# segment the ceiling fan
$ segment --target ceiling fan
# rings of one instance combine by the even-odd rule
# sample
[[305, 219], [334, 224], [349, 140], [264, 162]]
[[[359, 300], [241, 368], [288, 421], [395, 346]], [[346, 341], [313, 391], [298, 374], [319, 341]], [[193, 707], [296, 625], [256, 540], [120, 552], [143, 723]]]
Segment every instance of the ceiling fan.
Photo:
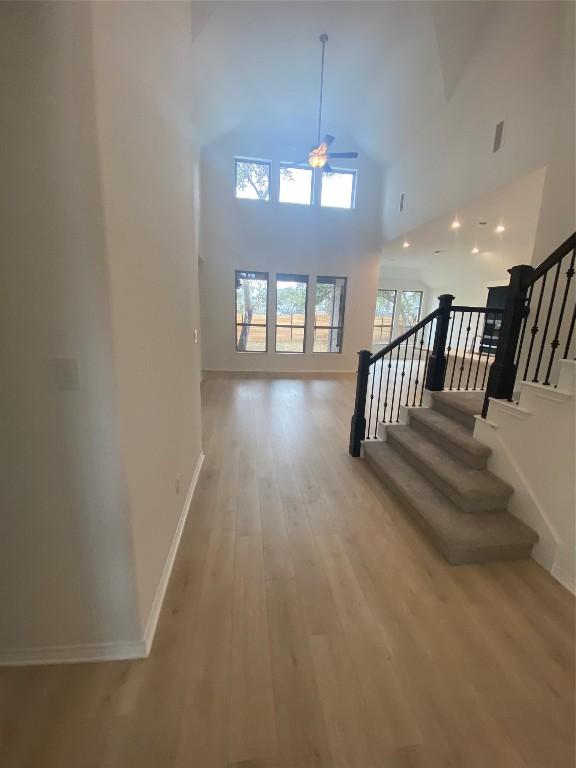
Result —
[[329, 149], [335, 138], [335, 137], [327, 133], [321, 140], [322, 132], [322, 116], [324, 84], [325, 52], [325, 47], [328, 40], [328, 34], [322, 33], [319, 38], [322, 45], [320, 83], [317, 143], [311, 147], [306, 160], [295, 163], [292, 165], [300, 165], [307, 164], [316, 169], [320, 169], [324, 172], [333, 172], [328, 160], [336, 158], [358, 158], [358, 152], [330, 152]]

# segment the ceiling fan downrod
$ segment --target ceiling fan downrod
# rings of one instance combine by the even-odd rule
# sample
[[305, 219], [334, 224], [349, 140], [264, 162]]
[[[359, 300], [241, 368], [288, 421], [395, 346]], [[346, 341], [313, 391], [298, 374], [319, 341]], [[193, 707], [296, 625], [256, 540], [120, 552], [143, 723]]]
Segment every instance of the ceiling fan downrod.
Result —
[[319, 39], [322, 45], [321, 62], [320, 87], [319, 108], [318, 122], [317, 145], [320, 145], [321, 137], [322, 112], [323, 106], [324, 71], [325, 65], [325, 49], [328, 38], [328, 34], [324, 33], [320, 35]]

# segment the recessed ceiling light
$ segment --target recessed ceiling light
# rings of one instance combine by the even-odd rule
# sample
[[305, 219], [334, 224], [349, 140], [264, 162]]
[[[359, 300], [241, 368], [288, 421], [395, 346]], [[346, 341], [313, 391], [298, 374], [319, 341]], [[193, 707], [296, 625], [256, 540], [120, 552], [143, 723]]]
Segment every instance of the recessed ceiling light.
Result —
[[499, 224], [495, 229], [495, 233], [500, 234], [504, 232], [505, 232], [505, 227], [503, 224]]
[[471, 253], [473, 254], [477, 254], [479, 253], [479, 249], [476, 245], [472, 250]]
[[462, 226], [461, 225], [460, 221], [456, 218], [452, 221], [451, 225], [451, 229], [455, 230], [460, 228]]
[[405, 249], [410, 247], [410, 245], [409, 241], [405, 240], [403, 241], [402, 247]]

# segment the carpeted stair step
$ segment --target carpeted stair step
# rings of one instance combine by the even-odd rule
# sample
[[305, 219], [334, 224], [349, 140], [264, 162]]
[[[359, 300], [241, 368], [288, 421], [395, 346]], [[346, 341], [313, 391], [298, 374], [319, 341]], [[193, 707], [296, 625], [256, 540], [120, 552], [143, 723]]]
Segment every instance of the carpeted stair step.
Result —
[[409, 408], [409, 418], [410, 426], [458, 459], [476, 469], [485, 469], [487, 459], [491, 452], [489, 448], [473, 438], [468, 429], [460, 423], [431, 408]]
[[452, 565], [519, 559], [529, 557], [533, 546], [539, 538], [530, 528], [507, 512], [489, 513], [478, 515], [465, 514], [425, 478], [420, 475], [391, 445], [380, 441], [364, 442], [364, 455], [386, 487], [392, 491], [405, 506], [414, 520], [440, 552]]
[[391, 425], [386, 427], [386, 439], [412, 466], [448, 497], [464, 512], [481, 513], [505, 509], [513, 490], [509, 485], [485, 470], [474, 469], [459, 461], [426, 437], [421, 433], [407, 425]]
[[459, 391], [443, 391], [432, 393], [432, 406], [434, 409], [465, 426], [469, 431], [473, 431], [475, 424], [475, 416], [481, 414], [484, 398], [484, 392], [478, 391], [461, 392]]

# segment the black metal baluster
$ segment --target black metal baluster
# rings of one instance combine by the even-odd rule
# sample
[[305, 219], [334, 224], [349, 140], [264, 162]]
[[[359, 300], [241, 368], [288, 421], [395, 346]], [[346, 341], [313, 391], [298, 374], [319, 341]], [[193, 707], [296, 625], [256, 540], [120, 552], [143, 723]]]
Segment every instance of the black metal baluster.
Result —
[[396, 422], [399, 422], [399, 415], [400, 409], [402, 402], [402, 393], [404, 382], [406, 361], [407, 357], [408, 339], [406, 339], [405, 343], [405, 350], [404, 354], [403, 365], [401, 375], [401, 380], [399, 393], [398, 400], [398, 406], [397, 411]]
[[394, 400], [396, 392], [396, 384], [398, 372], [399, 348], [398, 346], [397, 349], [398, 351], [396, 359], [393, 385], [391, 401], [390, 406], [390, 415], [389, 422], [392, 422], [393, 420]]
[[435, 328], [437, 320], [435, 318], [430, 324], [426, 353], [424, 372], [423, 373], [421, 390], [420, 397], [420, 406], [422, 406], [423, 398], [423, 393], [425, 386], [427, 375], [428, 366], [430, 353], [430, 348], [431, 340], [433, 337], [432, 331], [434, 330], [434, 336], [435, 334]]
[[410, 371], [408, 379], [408, 385], [406, 394], [406, 398], [405, 407], [409, 407], [410, 385], [412, 381], [412, 376], [414, 360], [415, 351], [417, 338], [417, 333], [414, 336], [414, 342], [412, 345], [412, 351], [410, 367]]
[[563, 357], [566, 359], [568, 358], [569, 350], [573, 335], [574, 329], [576, 322], [576, 305], [573, 312], [568, 334], [567, 341]]
[[444, 371], [443, 386], [444, 386], [447, 375], [449, 365], [450, 361], [450, 352], [452, 348], [452, 337], [454, 328], [455, 320], [455, 314], [452, 310], [450, 318], [451, 323], [450, 328], [448, 343], [446, 351], [446, 365]]
[[389, 353], [390, 357], [388, 361], [388, 367], [386, 385], [385, 397], [383, 409], [383, 421], [386, 422], [386, 411], [388, 403], [388, 394], [390, 377], [390, 373], [392, 364], [391, 353]]
[[454, 363], [450, 383], [449, 389], [452, 390], [453, 388], [453, 383], [458, 355], [458, 352], [461, 335], [462, 330], [464, 313], [462, 311], [461, 314], [458, 336], [456, 344], [456, 354], [454, 359]]
[[538, 323], [540, 314], [545, 287], [548, 273], [544, 273], [542, 280], [542, 284], [533, 325], [530, 330], [531, 334], [531, 339], [528, 351], [525, 369], [524, 371], [523, 380], [527, 380], [528, 372], [536, 336], [539, 331]]
[[556, 271], [547, 315], [539, 353], [536, 368], [532, 382], [538, 383], [539, 372], [549, 327], [559, 276], [561, 270], [562, 258], [558, 263]]
[[531, 302], [533, 291], [534, 285], [531, 285], [528, 290], [526, 302], [526, 309], [524, 317], [522, 323], [521, 333], [520, 338], [518, 344], [515, 362], [516, 369], [518, 369], [519, 364], [527, 325], [531, 307]]
[[[473, 387], [476, 391], [477, 387], [477, 383], [479, 375], [483, 353], [483, 349], [485, 346], [483, 342], [486, 336], [486, 319], [488, 315], [484, 314], [484, 322], [479, 348], [479, 354], [476, 372], [474, 380], [474, 385]], [[488, 364], [488, 356], [486, 362], [486, 367]]]
[[466, 331], [466, 335], [464, 343], [464, 348], [462, 358], [462, 364], [460, 367], [460, 372], [457, 389], [460, 390], [463, 373], [465, 368], [466, 352], [471, 328], [472, 318], [472, 313], [470, 311]]
[[477, 320], [474, 335], [472, 348], [472, 352], [470, 361], [468, 374], [466, 382], [465, 390], [468, 392], [471, 375], [474, 358], [476, 341], [478, 338], [478, 332], [479, 324], [481, 313], [477, 311]]
[[424, 342], [425, 327], [422, 330], [422, 335], [419, 344], [419, 352], [416, 378], [414, 388], [414, 395], [412, 404], [415, 408], [418, 386], [420, 379], [421, 362], [422, 354], [422, 350]]
[[[571, 281], [574, 274], [574, 262], [576, 252], [573, 250], [570, 266], [566, 273], [566, 283], [564, 292], [554, 339], [551, 343], [551, 351], [548, 366], [543, 384], [548, 386], [550, 382], [550, 376], [557, 347], [559, 346], [559, 339], [564, 313], [566, 306]], [[560, 262], [558, 266], [560, 267]]]
[[383, 373], [383, 357], [380, 360], [380, 376], [378, 392], [378, 396], [376, 412], [374, 434], [374, 439], [377, 438], [378, 418], [380, 406], [381, 396], [382, 379]]
[[[490, 355], [490, 351], [488, 351], [486, 361], [486, 366], [484, 371], [481, 389], [484, 389], [487, 376], [489, 370], [489, 366], [488, 364]], [[492, 329], [490, 333], [490, 339], [489, 350], [493, 347], [494, 334], [496, 325], [495, 322], [492, 326]]]

